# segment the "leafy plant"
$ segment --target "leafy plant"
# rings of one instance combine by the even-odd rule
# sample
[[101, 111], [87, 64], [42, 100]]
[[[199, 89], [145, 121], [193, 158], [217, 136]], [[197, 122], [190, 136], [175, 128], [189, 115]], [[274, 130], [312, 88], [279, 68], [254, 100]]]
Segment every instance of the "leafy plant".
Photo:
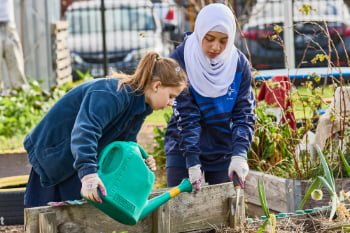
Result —
[[[153, 131], [154, 131], [154, 138], [155, 144], [153, 148], [152, 154], [154, 157], [156, 161], [157, 165], [160, 169], [164, 169], [165, 167], [165, 160], [164, 141], [166, 131], [166, 127], [155, 127]], [[165, 112], [163, 116], [164, 116], [165, 121], [168, 122], [170, 118], [171, 114], [167, 112]]]
[[29, 81], [29, 86], [24, 88], [19, 88], [10, 90], [9, 95], [4, 96], [0, 96], [0, 150], [3, 152], [11, 152], [23, 150], [22, 142], [24, 137], [40, 120], [53, 104], [69, 90], [81, 82], [85, 81], [89, 78], [86, 75], [85, 79], [78, 82], [68, 82], [61, 85], [53, 87], [49, 90], [45, 90], [41, 87], [40, 82], [33, 80]]
[[[348, 211], [345, 209], [346, 210], [339, 208], [342, 206], [339, 198], [336, 191], [335, 181], [333, 175], [333, 173], [328, 164], [321, 150], [317, 145], [316, 147], [317, 153], [319, 157], [321, 164], [323, 172], [323, 174], [316, 177], [312, 180], [312, 183], [308, 189], [302, 201], [301, 200], [300, 208], [303, 208], [305, 204], [312, 194], [316, 189], [321, 189], [324, 185], [330, 194], [331, 200], [331, 211], [330, 215], [329, 220], [332, 220], [337, 210], [340, 211]], [[339, 213], [339, 215], [346, 215], [348, 214], [341, 212], [343, 213]]]
[[299, 142], [296, 133], [289, 128], [288, 124], [285, 124], [274, 121], [274, 119], [266, 113], [266, 105], [259, 104], [256, 110], [257, 120], [255, 133], [253, 137], [253, 140], [250, 151], [248, 155], [250, 167], [256, 170], [267, 172], [271, 174], [283, 177], [299, 177], [303, 175], [298, 170], [298, 164], [294, 152], [296, 147]]
[[10, 95], [6, 96], [0, 96], [0, 136], [6, 138], [10, 138], [16, 135], [22, 135], [28, 132], [41, 118], [44, 114], [50, 107], [59, 97], [63, 95], [64, 91], [57, 88], [50, 91], [46, 91], [41, 88], [39, 82], [35, 81], [31, 81], [29, 87], [25, 89], [15, 89], [11, 90]]
[[263, 180], [259, 179], [258, 182], [258, 188], [259, 198], [261, 205], [263, 211], [266, 217], [266, 218], [261, 226], [258, 228], [257, 233], [261, 233], [265, 232], [266, 228], [268, 228], [267, 232], [274, 233], [276, 232], [276, 225], [277, 225], [276, 221], [276, 217], [275, 215], [270, 213], [267, 202], [265, 189], [264, 182]]

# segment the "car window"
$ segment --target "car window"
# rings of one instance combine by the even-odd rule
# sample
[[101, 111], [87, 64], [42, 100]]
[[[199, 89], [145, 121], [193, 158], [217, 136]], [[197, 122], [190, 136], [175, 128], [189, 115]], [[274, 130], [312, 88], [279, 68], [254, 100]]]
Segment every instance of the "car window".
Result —
[[[113, 8], [105, 10], [106, 26], [106, 32], [123, 31], [143, 31], [156, 30], [156, 25], [153, 16], [151, 8]], [[83, 8], [79, 9], [75, 9], [67, 12], [67, 19], [70, 25], [69, 32], [72, 34], [85, 34], [102, 32], [101, 13], [99, 9], [87, 8]]]

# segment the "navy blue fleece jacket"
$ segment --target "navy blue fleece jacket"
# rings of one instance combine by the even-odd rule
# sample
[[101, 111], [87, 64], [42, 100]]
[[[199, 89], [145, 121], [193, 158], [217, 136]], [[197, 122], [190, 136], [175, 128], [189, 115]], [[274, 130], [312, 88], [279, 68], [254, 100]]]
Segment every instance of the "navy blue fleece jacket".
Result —
[[[239, 56], [236, 73], [232, 75], [232, 83], [225, 95], [215, 98], [204, 97], [199, 94], [190, 86], [188, 91], [185, 91], [178, 96], [173, 107], [173, 114], [168, 124], [165, 140], [165, 150], [167, 158], [167, 167], [191, 167], [200, 163], [205, 171], [218, 171], [228, 168], [231, 156], [241, 156], [246, 157], [251, 143], [254, 129], [255, 119], [254, 109], [255, 107], [255, 100], [251, 84], [252, 80], [249, 64], [244, 54], [239, 51]], [[186, 65], [184, 61], [184, 47], [185, 41], [174, 52], [171, 57], [178, 61], [184, 70], [186, 70]]]
[[48, 186], [58, 184], [77, 172], [80, 178], [88, 174], [97, 172], [97, 160], [99, 152], [107, 145], [114, 141], [136, 141], [136, 137], [146, 116], [150, 114], [152, 110], [145, 102], [144, 94], [135, 92], [129, 87], [117, 89], [118, 83], [118, 79], [108, 78], [96, 79], [77, 86], [62, 97], [50, 110], [39, 123], [26, 137], [24, 141], [24, 146], [28, 153], [29, 159], [35, 172], [40, 175], [41, 185]]

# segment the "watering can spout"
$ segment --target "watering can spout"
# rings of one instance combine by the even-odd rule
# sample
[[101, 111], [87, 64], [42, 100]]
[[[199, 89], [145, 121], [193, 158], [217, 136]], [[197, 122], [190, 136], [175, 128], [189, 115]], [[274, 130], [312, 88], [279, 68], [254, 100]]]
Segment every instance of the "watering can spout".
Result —
[[144, 208], [141, 214], [140, 219], [142, 219], [148, 215], [156, 209], [168, 201], [172, 198], [176, 197], [178, 195], [183, 192], [191, 192], [192, 190], [192, 185], [189, 181], [188, 179], [184, 179], [178, 186], [172, 188], [166, 192], [160, 195], [149, 200], [147, 204]]

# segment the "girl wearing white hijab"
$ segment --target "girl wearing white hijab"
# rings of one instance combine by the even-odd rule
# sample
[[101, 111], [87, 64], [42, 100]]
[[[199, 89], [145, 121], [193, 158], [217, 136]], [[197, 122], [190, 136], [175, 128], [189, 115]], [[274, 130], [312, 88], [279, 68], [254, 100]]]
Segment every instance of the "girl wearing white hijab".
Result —
[[177, 186], [183, 178], [188, 177], [196, 190], [200, 190], [201, 185], [204, 181], [210, 184], [215, 184], [231, 181], [234, 173], [238, 175], [243, 185], [249, 170], [247, 162], [247, 153], [251, 143], [255, 121], [254, 109], [255, 101], [251, 85], [252, 80], [249, 63], [244, 55], [234, 45], [236, 28], [234, 15], [228, 7], [219, 3], [206, 5], [199, 13], [195, 23], [194, 32], [188, 36], [183, 43], [178, 46], [171, 56], [186, 70], [189, 81], [189, 90], [182, 93], [176, 100], [173, 107], [174, 113], [169, 122], [165, 138], [165, 146], [168, 186]]

